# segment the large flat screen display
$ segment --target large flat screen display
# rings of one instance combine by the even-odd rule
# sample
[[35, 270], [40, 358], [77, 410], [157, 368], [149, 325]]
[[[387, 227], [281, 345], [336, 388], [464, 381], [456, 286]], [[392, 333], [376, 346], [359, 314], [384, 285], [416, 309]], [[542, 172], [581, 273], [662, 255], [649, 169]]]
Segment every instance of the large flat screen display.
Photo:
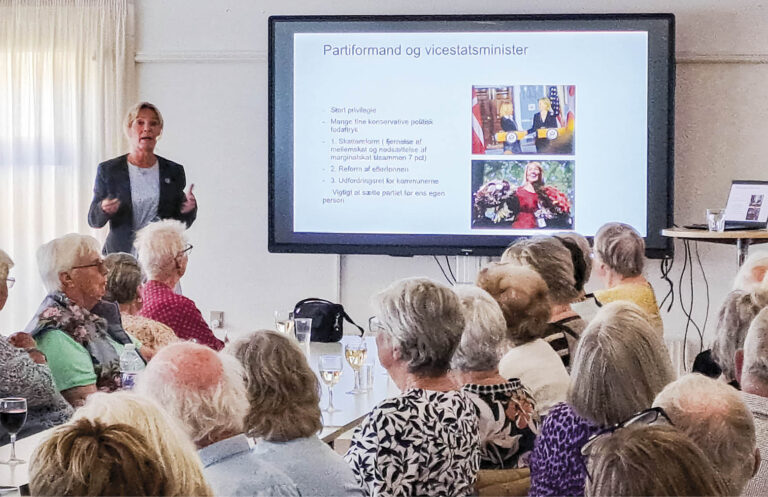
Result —
[[573, 230], [590, 237], [607, 221], [631, 223], [645, 237], [649, 256], [663, 256], [672, 249], [659, 231], [671, 224], [674, 57], [674, 16], [660, 15], [337, 17], [271, 17], [269, 63], [270, 134], [269, 173], [269, 250], [276, 252], [497, 255], [516, 237]]

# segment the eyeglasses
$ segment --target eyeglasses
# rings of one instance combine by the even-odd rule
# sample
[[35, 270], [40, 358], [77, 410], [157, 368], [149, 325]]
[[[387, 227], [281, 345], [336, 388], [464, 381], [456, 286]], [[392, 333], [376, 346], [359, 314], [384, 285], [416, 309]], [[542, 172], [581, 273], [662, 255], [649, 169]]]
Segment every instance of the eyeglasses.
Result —
[[620, 429], [636, 424], [650, 425], [656, 423], [660, 417], [667, 423], [672, 426], [674, 425], [662, 407], [653, 407], [644, 410], [621, 422], [600, 431], [590, 436], [586, 443], [581, 447], [581, 454], [585, 456], [589, 455], [590, 449], [596, 441], [601, 439], [611, 434]]
[[193, 249], [193, 245], [191, 244], [187, 244], [187, 246], [177, 254], [177, 257], [179, 257], [186, 254], [188, 256], [192, 249]]
[[387, 331], [387, 327], [379, 320], [377, 316], [371, 316], [368, 321], [368, 328], [371, 333], [383, 332]]
[[96, 267], [101, 270], [104, 266], [104, 261], [100, 259], [96, 262], [88, 264], [75, 266], [71, 267], [71, 269], [87, 268], [92, 267]]
[[16, 281], [16, 279], [12, 277], [8, 277], [7, 279], [6, 277], [6, 285], [8, 289], [12, 288], [14, 285]]

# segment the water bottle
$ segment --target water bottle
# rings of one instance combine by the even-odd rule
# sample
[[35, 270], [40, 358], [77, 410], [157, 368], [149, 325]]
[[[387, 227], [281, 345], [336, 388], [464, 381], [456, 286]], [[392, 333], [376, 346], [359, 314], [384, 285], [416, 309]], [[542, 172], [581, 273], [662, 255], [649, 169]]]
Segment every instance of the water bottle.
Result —
[[120, 366], [122, 386], [123, 391], [133, 389], [136, 376], [144, 367], [144, 362], [138, 354], [133, 343], [130, 343], [125, 346], [120, 358]]

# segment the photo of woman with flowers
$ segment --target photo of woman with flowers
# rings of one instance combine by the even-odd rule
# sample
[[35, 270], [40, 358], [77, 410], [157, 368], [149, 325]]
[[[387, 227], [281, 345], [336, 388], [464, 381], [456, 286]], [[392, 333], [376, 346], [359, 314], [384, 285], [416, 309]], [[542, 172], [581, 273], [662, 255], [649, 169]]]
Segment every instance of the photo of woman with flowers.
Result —
[[472, 229], [500, 228], [505, 229], [573, 229], [574, 193], [574, 161], [472, 161], [473, 200]]

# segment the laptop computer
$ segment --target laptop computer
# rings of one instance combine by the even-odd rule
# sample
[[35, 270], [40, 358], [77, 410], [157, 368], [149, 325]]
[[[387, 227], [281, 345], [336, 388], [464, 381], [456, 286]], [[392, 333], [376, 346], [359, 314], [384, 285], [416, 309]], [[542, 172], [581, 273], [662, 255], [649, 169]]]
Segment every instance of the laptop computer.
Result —
[[[725, 230], [731, 231], [736, 230], [744, 230], [765, 229], [768, 222], [768, 181], [750, 180], [733, 180], [731, 185], [724, 215], [725, 223]], [[696, 229], [708, 229], [706, 224], [696, 224], [685, 227]]]

